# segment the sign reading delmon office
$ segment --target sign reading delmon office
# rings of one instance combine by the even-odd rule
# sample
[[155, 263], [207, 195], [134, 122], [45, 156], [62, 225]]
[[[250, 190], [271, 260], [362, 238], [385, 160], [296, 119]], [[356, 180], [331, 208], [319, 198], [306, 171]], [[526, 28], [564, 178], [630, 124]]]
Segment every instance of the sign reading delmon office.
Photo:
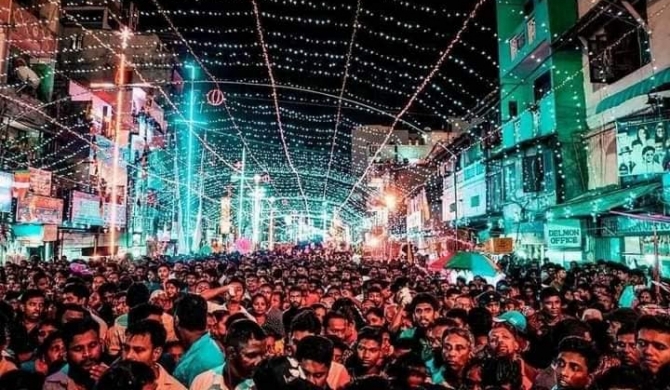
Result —
[[549, 222], [545, 225], [545, 238], [549, 248], [581, 248], [582, 244], [582, 232], [580, 220], [574, 219], [564, 219], [562, 220], [556, 220]]

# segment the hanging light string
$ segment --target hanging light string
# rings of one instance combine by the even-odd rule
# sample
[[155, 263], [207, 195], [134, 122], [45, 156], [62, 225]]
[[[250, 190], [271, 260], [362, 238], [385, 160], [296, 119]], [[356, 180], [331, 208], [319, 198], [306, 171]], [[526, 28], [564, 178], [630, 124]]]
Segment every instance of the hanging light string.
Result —
[[259, 13], [258, 6], [255, 0], [250, 0], [252, 5], [254, 14], [256, 21], [256, 27], [259, 43], [261, 47], [264, 60], [267, 67], [269, 77], [271, 84], [272, 97], [274, 101], [278, 129], [280, 134], [280, 138], [283, 145], [286, 158], [290, 168], [296, 176], [296, 180], [300, 193], [304, 200], [305, 208], [305, 212], [309, 215], [309, 207], [299, 174], [292, 161], [286, 140], [282, 122], [275, 79], [266, 44]]
[[377, 159], [383, 148], [389, 141], [400, 119], [411, 107], [418, 96], [423, 91], [433, 78], [460, 39], [462, 35], [467, 29], [471, 20], [475, 18], [479, 10], [487, 0], [479, 0], [470, 14], [468, 15], [463, 24], [435, 64], [430, 72], [418, 87], [404, 107], [394, 119], [392, 124], [383, 141], [377, 149], [367, 165], [361, 176], [352, 188], [343, 202], [339, 205], [338, 209], [341, 209], [349, 200], [355, 191], [362, 183], [365, 179], [371, 168], [375, 160]]
[[357, 33], [359, 26], [359, 19], [363, 6], [362, 4], [363, 0], [357, 0], [357, 5], [353, 22], [351, 38], [346, 56], [346, 60], [344, 68], [344, 73], [342, 79], [342, 84], [337, 104], [337, 109], [334, 129], [332, 138], [330, 154], [325, 178], [322, 198], [325, 201], [327, 190], [336, 144], [339, 126], [342, 119], [342, 100], [345, 94], [349, 75], [349, 71], [351, 64], [352, 55]]

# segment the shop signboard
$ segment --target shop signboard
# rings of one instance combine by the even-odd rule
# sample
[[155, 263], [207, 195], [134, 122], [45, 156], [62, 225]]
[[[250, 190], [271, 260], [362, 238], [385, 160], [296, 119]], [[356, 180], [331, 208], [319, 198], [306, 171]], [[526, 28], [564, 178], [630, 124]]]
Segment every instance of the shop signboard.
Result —
[[52, 174], [51, 172], [34, 168], [29, 168], [30, 176], [30, 191], [36, 195], [47, 196], [47, 197], [51, 195], [52, 178]]
[[11, 212], [12, 200], [12, 190], [14, 179], [14, 175], [10, 173], [0, 172], [0, 213], [7, 213]]
[[670, 130], [670, 119], [651, 119], [643, 117], [636, 118], [617, 122], [617, 142], [618, 170], [621, 177], [659, 174], [670, 170], [670, 138], [667, 134]]
[[62, 216], [64, 203], [63, 199], [58, 199], [32, 194], [27, 194], [24, 198], [18, 201], [17, 206], [16, 221], [20, 223], [31, 223], [44, 224], [61, 225], [63, 220]]
[[513, 238], [509, 237], [501, 237], [499, 238], [493, 238], [487, 242], [486, 249], [488, 253], [499, 255], [504, 254], [508, 254], [513, 252]]
[[101, 209], [101, 201], [99, 196], [78, 191], [73, 191], [71, 196], [72, 202], [70, 213], [70, 222], [77, 224], [81, 224], [93, 226], [102, 226], [103, 224]]
[[564, 219], [562, 220], [556, 220], [546, 223], [545, 228], [545, 238], [549, 248], [582, 248], [582, 229], [580, 220], [576, 219]]
[[666, 222], [661, 222], [623, 217], [611, 217], [603, 219], [603, 236], [643, 236], [652, 235], [654, 232], [666, 234], [670, 232], [670, 223]]

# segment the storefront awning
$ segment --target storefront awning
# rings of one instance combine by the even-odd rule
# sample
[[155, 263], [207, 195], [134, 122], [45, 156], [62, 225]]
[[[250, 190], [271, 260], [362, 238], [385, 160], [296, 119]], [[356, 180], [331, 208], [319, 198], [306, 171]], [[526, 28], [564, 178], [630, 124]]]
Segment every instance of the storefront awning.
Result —
[[610, 109], [618, 106], [633, 98], [650, 93], [662, 86], [666, 84], [670, 84], [670, 67], [654, 74], [643, 80], [629, 87], [602, 100], [596, 107], [596, 115]]
[[594, 214], [599, 215], [607, 213], [611, 210], [625, 205], [639, 198], [652, 193], [660, 188], [659, 183], [641, 185], [629, 188], [606, 191], [601, 190], [588, 192], [576, 198], [569, 202], [550, 209], [551, 217], [557, 219], [576, 217], [588, 217]]

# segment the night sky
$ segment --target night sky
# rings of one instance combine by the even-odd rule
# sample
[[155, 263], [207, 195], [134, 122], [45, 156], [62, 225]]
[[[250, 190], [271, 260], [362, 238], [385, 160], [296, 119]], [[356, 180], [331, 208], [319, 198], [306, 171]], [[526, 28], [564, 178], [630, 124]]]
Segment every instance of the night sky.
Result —
[[[333, 137], [355, 17], [359, 4], [356, 0], [318, 1], [258, 0], [260, 20], [276, 84], [290, 88], [277, 88], [282, 126], [292, 165], [288, 161], [278, 126], [270, 79], [261, 48], [251, 0], [200, 0], [196, 1], [153, 0], [143, 2], [140, 30], [160, 33], [187, 60], [195, 57], [170, 26], [166, 18], [173, 23], [212, 76], [228, 83], [219, 85], [226, 95], [228, 108], [211, 106], [202, 101], [206, 92], [216, 87], [212, 84], [198, 84], [198, 120], [207, 121], [206, 141], [218, 154], [206, 156], [209, 167], [205, 184], [207, 195], [214, 197], [223, 196], [231, 171], [220, 159], [234, 162], [240, 159], [243, 139], [251, 153], [247, 170], [261, 173], [268, 172], [272, 178], [271, 191], [276, 197], [296, 198], [283, 205], [296, 209], [303, 208], [302, 194], [311, 199], [310, 208], [317, 208], [323, 198], [327, 168], [330, 160], [332, 179], [328, 181], [325, 199], [338, 205], [347, 197], [356, 179], [349, 174], [352, 129], [363, 124], [391, 124], [456, 35], [477, 2], [469, 0], [434, 1], [366, 0], [360, 1], [359, 22], [352, 49], [343, 97], [369, 105], [391, 114], [387, 116], [343, 102], [337, 135]], [[402, 119], [420, 128], [442, 129], [449, 117], [465, 117], [481, 98], [497, 88], [497, 39], [495, 35], [495, 1], [489, 0], [479, 10], [439, 71]], [[356, 195], [347, 204], [362, 210], [362, 198]], [[211, 79], [205, 72], [199, 71], [199, 80]], [[185, 104], [178, 104], [183, 115], [189, 110]], [[304, 88], [333, 96], [292, 89]], [[294, 169], [301, 175], [299, 184]], [[164, 10], [159, 13], [156, 3]]]

